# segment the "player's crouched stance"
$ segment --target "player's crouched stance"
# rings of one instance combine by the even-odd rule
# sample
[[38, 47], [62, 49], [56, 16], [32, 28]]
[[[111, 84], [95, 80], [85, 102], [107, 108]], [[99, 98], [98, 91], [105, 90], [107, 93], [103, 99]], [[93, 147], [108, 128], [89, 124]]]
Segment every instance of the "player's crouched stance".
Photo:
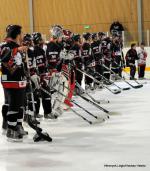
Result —
[[27, 50], [27, 46], [20, 46], [22, 32], [21, 34], [21, 26], [17, 25], [10, 25], [7, 29], [7, 36], [4, 43], [1, 48], [1, 56], [0, 54], [1, 60], [1, 65], [2, 76], [1, 81], [5, 94], [5, 101], [7, 101], [8, 105], [8, 109], [6, 117], [7, 119], [7, 131], [6, 135], [9, 141], [22, 141], [24, 135], [28, 133], [24, 131], [22, 124], [24, 111], [25, 87], [26, 87], [26, 79], [24, 71], [24, 67], [23, 62], [22, 53]]

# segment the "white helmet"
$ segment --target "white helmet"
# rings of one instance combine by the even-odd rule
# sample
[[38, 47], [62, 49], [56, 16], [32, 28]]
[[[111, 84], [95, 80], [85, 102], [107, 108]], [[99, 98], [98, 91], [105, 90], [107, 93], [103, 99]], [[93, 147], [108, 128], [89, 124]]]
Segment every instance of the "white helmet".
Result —
[[59, 25], [55, 25], [51, 27], [50, 30], [51, 35], [55, 38], [59, 38], [63, 36], [63, 30], [61, 26]]

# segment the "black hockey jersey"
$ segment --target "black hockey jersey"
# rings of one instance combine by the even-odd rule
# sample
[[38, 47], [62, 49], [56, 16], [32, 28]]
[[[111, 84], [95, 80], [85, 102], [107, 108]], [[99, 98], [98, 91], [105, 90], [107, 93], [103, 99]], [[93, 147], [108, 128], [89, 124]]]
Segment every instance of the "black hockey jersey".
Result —
[[32, 75], [36, 73], [36, 62], [34, 52], [34, 48], [33, 47], [29, 47], [28, 51], [27, 52], [28, 56], [28, 60], [30, 73]]
[[109, 37], [106, 38], [101, 41], [101, 52], [105, 61], [111, 61], [111, 45], [112, 43]]
[[22, 88], [26, 87], [25, 75], [23, 61], [23, 56], [18, 50], [19, 45], [15, 42], [11, 40], [6, 40], [1, 47], [1, 52], [0, 56], [1, 60], [1, 73], [2, 71], [1, 81], [4, 88], [14, 88], [19, 89], [17, 88]]
[[82, 49], [82, 54], [81, 52], [83, 60], [85, 67], [92, 67], [92, 63], [94, 62], [94, 58], [91, 53], [91, 45], [90, 44], [85, 42], [84, 44], [83, 42]]
[[42, 47], [38, 46], [34, 46], [34, 54], [36, 65], [37, 71], [38, 69], [39, 74], [42, 74], [46, 72], [47, 70], [47, 63], [45, 55], [45, 52]]
[[112, 56], [111, 54], [112, 58], [112, 67], [118, 68], [116, 67], [122, 67], [124, 64], [124, 59], [122, 51], [122, 46], [121, 42], [117, 41], [115, 42], [113, 42], [111, 46], [111, 50]]
[[120, 47], [122, 47], [120, 43], [121, 42], [115, 42], [111, 44], [111, 49], [112, 55], [113, 57], [117, 56], [121, 56], [122, 54], [122, 48]]
[[81, 48], [79, 44], [75, 44], [70, 48], [70, 52], [74, 54], [74, 61], [76, 65], [78, 68], [82, 68], [83, 60], [81, 56]]
[[139, 59], [137, 53], [138, 52], [134, 49], [129, 49], [127, 53], [125, 59], [126, 57], [126, 65], [129, 66], [131, 65], [129, 64], [135, 64], [135, 60], [138, 60]]
[[48, 68], [51, 69], [56, 69], [57, 65], [60, 60], [60, 54], [62, 47], [59, 43], [51, 41], [47, 44], [46, 55], [46, 56], [48, 64]]
[[95, 59], [95, 61], [99, 61], [100, 60], [102, 56], [101, 55], [101, 50], [99, 41], [95, 41], [91, 43], [91, 45], [92, 53]]

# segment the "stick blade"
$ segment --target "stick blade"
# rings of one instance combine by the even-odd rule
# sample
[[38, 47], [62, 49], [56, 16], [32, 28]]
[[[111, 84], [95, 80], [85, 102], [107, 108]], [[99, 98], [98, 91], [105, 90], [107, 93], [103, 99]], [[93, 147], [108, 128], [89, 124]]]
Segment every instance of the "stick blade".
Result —
[[116, 94], [120, 94], [121, 92], [121, 90], [113, 90], [113, 93]]
[[124, 91], [129, 90], [132, 88], [128, 87], [126, 87], [121, 89]]
[[117, 112], [110, 112], [109, 115], [121, 115], [121, 113]]
[[91, 123], [95, 125], [96, 124], [100, 124], [105, 122], [105, 119], [100, 117], [97, 117], [99, 118], [95, 121]]
[[142, 88], [144, 86], [142, 84], [138, 84], [140, 85], [133, 86], [133, 88], [138, 89], [138, 88]]

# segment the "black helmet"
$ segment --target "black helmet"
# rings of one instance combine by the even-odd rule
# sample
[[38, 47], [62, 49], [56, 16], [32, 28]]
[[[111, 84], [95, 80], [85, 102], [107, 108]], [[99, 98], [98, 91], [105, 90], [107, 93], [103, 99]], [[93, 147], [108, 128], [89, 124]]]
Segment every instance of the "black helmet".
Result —
[[9, 31], [9, 30], [13, 25], [11, 25], [11, 24], [7, 26], [6, 29], [6, 33], [10, 32]]
[[89, 40], [91, 37], [91, 33], [87, 32], [88, 33], [83, 33], [83, 37], [85, 40]]
[[23, 41], [26, 42], [31, 42], [32, 40], [32, 36], [31, 35], [27, 33], [27, 35], [26, 33], [23, 37]]
[[102, 32], [98, 32], [98, 35], [99, 37], [106, 36], [106, 33]]
[[42, 42], [42, 37], [41, 33], [37, 32], [34, 32], [32, 35], [32, 39], [35, 45], [36, 44], [38, 44], [41, 40]]
[[19, 25], [9, 25], [6, 27], [7, 37], [13, 38], [11, 39], [16, 39], [17, 35], [21, 34], [21, 29], [23, 28]]
[[80, 39], [80, 35], [79, 34], [75, 34], [74, 36], [73, 34], [73, 40], [75, 41], [79, 41]]
[[93, 41], [95, 39], [97, 39], [97, 33], [93, 33], [92, 36]]

